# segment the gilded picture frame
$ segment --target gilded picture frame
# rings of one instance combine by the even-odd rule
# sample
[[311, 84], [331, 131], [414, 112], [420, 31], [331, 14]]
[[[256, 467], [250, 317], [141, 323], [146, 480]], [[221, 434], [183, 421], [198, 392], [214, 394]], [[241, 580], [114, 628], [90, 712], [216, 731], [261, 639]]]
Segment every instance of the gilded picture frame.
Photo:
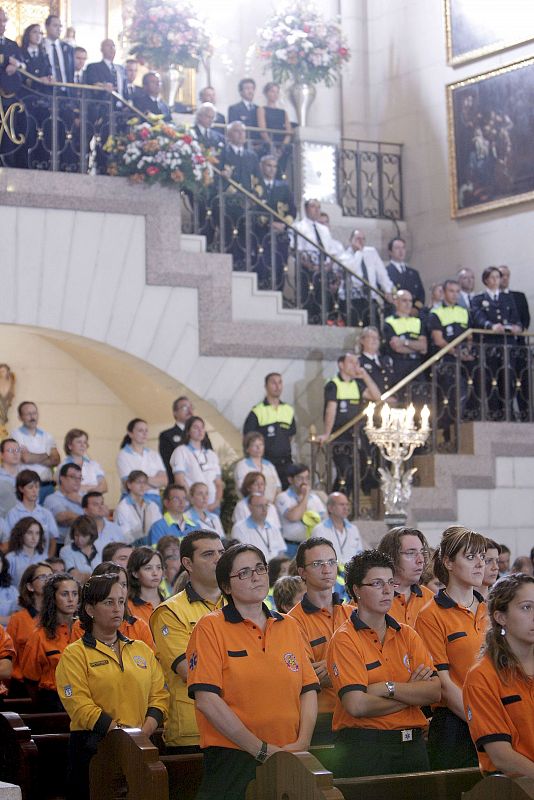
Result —
[[534, 40], [534, 4], [527, 3], [523, 0], [464, 0], [443, 0], [444, 4], [447, 62], [451, 66], [456, 66], [470, 62], [500, 51]]
[[446, 86], [448, 117], [449, 163], [451, 217], [458, 218], [528, 201], [534, 199], [534, 138], [532, 132], [534, 101], [534, 57], [463, 80]]

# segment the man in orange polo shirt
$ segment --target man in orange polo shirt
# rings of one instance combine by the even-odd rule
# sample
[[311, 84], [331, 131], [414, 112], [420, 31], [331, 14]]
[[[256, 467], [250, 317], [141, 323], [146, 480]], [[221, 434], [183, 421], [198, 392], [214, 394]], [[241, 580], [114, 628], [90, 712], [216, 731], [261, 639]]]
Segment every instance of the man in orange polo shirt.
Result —
[[427, 721], [419, 706], [438, 701], [440, 694], [440, 684], [433, 667], [432, 660], [417, 633], [410, 627], [399, 623], [388, 614], [394, 592], [393, 563], [387, 555], [375, 550], [368, 550], [352, 558], [346, 568], [347, 589], [358, 606], [349, 619], [334, 632], [327, 651], [327, 665], [333, 688], [337, 693], [333, 722], [336, 745], [337, 776], [350, 777], [378, 774], [395, 774], [428, 770], [429, 766], [423, 734]]
[[326, 667], [326, 654], [328, 645], [334, 632], [352, 613], [354, 606], [343, 604], [338, 594], [333, 591], [336, 581], [338, 564], [336, 552], [331, 542], [323, 537], [309, 539], [299, 545], [296, 556], [296, 563], [299, 575], [306, 584], [306, 593], [301, 601], [289, 613], [299, 624], [312, 665], [321, 684], [321, 690], [318, 700], [318, 714], [312, 744], [332, 744], [332, 717], [336, 697]]
[[432, 591], [424, 586], [420, 585], [421, 576], [429, 556], [429, 548], [427, 540], [420, 530], [404, 527], [397, 527], [391, 529], [381, 540], [377, 549], [390, 556], [394, 564], [394, 579], [396, 584], [394, 597], [390, 611], [391, 616], [399, 622], [415, 627], [415, 622], [420, 611], [433, 597]]

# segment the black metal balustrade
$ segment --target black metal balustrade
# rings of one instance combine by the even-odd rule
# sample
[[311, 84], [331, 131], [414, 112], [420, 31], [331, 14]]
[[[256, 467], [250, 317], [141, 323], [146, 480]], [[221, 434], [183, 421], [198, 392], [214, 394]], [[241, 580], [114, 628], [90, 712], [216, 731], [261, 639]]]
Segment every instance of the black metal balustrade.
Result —
[[343, 139], [338, 154], [338, 178], [339, 202], [345, 216], [349, 216], [400, 220], [404, 219], [402, 181], [402, 144], [386, 143], [352, 139]]
[[[459, 451], [461, 425], [467, 422], [534, 422], [534, 344], [527, 333], [512, 336], [471, 328], [427, 360], [405, 378], [383, 394], [375, 412], [375, 424], [379, 424], [380, 405], [386, 402], [404, 407], [412, 403], [419, 412], [426, 403], [431, 409], [431, 434], [426, 445], [415, 452], [416, 456], [437, 453], [455, 453]], [[383, 465], [379, 449], [368, 441], [364, 429], [366, 418], [363, 410], [355, 419], [331, 435], [326, 443], [319, 443], [314, 429], [310, 434], [311, 464], [314, 486], [328, 492], [336, 490], [343, 491], [352, 499], [354, 517], [364, 516], [378, 518], [380, 514], [379, 479], [378, 468]]]

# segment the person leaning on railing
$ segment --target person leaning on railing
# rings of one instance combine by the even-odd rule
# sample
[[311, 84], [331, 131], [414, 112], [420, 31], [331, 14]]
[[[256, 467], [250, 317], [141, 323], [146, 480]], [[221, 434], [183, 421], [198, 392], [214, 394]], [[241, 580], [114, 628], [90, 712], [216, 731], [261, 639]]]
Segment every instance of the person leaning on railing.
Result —
[[515, 777], [522, 776], [534, 779], [534, 695], [532, 689], [534, 673], [534, 578], [524, 574], [515, 574], [500, 579], [489, 592], [489, 626], [482, 658], [467, 674], [463, 689], [463, 701], [470, 734], [477, 747], [479, 765], [483, 774], [498, 772]]

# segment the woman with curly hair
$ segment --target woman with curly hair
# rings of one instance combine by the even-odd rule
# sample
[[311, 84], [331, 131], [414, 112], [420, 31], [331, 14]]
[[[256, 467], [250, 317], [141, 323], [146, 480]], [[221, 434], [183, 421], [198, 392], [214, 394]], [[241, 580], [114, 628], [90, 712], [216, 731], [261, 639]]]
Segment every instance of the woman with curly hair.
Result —
[[502, 772], [512, 777], [524, 776], [534, 779], [534, 695], [532, 687], [534, 675], [534, 577], [524, 574], [512, 574], [497, 581], [489, 592], [488, 601], [489, 625], [482, 659], [468, 672], [463, 689], [463, 700], [471, 737], [477, 748], [480, 769], [484, 774]]
[[21, 663], [22, 673], [30, 695], [37, 704], [39, 711], [46, 712], [62, 711], [63, 707], [57, 693], [55, 674], [61, 655], [69, 643], [76, 639], [73, 627], [79, 601], [79, 585], [69, 573], [56, 573], [46, 581], [43, 593], [43, 599], [39, 623], [34, 633], [30, 638], [25, 648]]

